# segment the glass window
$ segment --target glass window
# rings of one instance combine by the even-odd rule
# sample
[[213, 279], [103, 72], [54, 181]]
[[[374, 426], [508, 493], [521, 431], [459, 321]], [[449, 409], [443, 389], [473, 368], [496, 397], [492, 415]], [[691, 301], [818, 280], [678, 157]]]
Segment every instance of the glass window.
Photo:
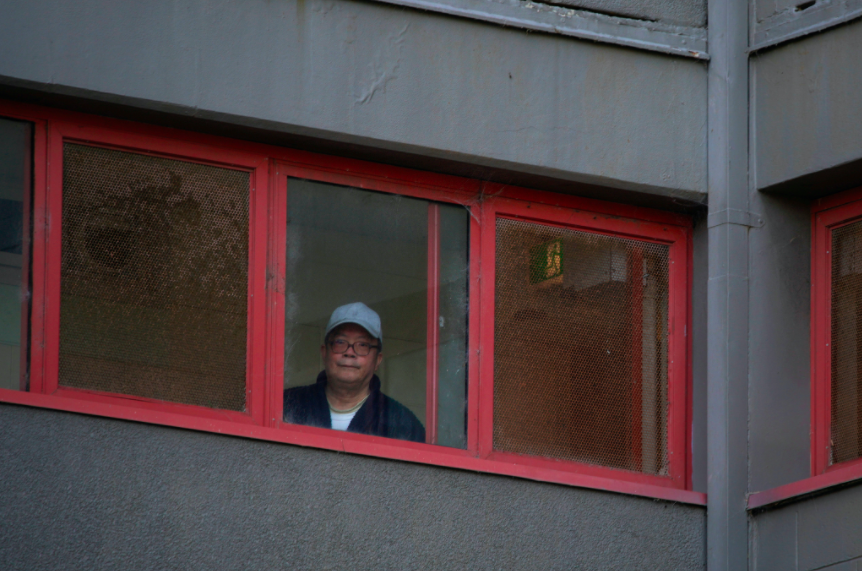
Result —
[[32, 173], [31, 159], [32, 139], [32, 124], [0, 118], [0, 388], [15, 389], [25, 389], [22, 385], [25, 375], [21, 374], [22, 353], [21, 346], [22, 316], [23, 299], [22, 292], [22, 272], [24, 249], [24, 199], [30, 188]]
[[829, 464], [862, 458], [862, 373], [862, 336], [859, 331], [862, 326], [862, 221], [857, 221], [834, 229], [832, 233], [831, 302], [831, 452]]
[[[468, 213], [463, 207], [291, 178], [288, 182], [288, 226], [287, 231], [285, 365], [285, 421], [465, 448], [466, 436]], [[329, 346], [323, 347], [327, 325], [336, 307], [359, 302], [380, 318], [383, 356], [368, 380], [367, 391], [357, 390], [357, 398], [369, 396], [349, 419], [337, 416], [352, 407], [339, 408], [338, 402], [354, 403], [345, 395], [332, 395], [339, 387], [349, 392], [348, 380], [327, 365]], [[353, 359], [352, 351], [341, 359]]]
[[668, 312], [669, 246], [509, 219], [499, 218], [496, 223], [496, 269], [494, 367], [494, 450], [580, 462], [662, 476], [669, 474], [667, 421], [668, 417]]
[[92, 390], [237, 411], [246, 409], [246, 372], [249, 212], [249, 173], [217, 167], [126, 152], [66, 143], [64, 155], [59, 378], [60, 387]]

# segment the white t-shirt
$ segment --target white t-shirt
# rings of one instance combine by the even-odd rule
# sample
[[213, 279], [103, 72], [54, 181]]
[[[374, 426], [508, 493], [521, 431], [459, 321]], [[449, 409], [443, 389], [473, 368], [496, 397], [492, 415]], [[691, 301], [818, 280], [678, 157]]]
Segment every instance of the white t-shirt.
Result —
[[330, 409], [332, 429], [346, 431], [350, 423], [358, 410], [358, 409], [348, 413], [336, 413]]

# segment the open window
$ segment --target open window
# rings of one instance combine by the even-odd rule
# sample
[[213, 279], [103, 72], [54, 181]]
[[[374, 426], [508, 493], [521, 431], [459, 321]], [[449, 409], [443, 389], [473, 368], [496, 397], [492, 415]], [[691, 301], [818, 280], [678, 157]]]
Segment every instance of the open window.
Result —
[[[425, 442], [464, 449], [467, 445], [467, 337], [470, 212], [463, 206], [411, 196], [363, 189], [288, 176], [278, 177], [287, 202], [284, 267], [284, 389], [313, 384], [323, 369], [320, 350], [327, 322], [335, 307], [354, 302], [364, 303], [380, 316], [384, 340], [382, 364], [377, 371], [383, 393], [409, 409], [425, 430]], [[282, 172], [291, 173], [290, 165], [281, 165]]]

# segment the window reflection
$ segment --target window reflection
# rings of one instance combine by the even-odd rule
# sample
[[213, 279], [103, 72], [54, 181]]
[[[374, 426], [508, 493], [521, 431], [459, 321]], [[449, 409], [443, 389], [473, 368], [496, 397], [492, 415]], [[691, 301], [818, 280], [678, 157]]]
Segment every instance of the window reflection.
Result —
[[30, 187], [31, 163], [30, 159], [32, 124], [0, 118], [0, 388], [21, 389], [21, 325], [22, 297], [21, 293], [23, 256], [24, 198], [26, 189]]

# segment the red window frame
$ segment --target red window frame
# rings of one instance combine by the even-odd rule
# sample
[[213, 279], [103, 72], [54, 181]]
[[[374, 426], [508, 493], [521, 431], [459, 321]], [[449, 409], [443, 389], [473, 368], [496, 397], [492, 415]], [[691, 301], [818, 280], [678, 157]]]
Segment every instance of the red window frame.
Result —
[[484, 203], [482, 215], [482, 248], [490, 254], [483, 256], [483, 273], [495, 276], [496, 220], [500, 218], [519, 220], [604, 235], [669, 245], [669, 256], [668, 405], [667, 434], [668, 440], [669, 476], [657, 476], [586, 464], [500, 452], [493, 449], [494, 316], [495, 281], [486, 279], [482, 284], [482, 315], [480, 407], [480, 454], [488, 459], [506, 462], [519, 462], [542, 468], [557, 466], [579, 473], [611, 478], [622, 478], [651, 484], [684, 488], [690, 485], [690, 467], [686, 451], [691, 438], [688, 429], [690, 416], [687, 386], [689, 374], [687, 358], [688, 342], [687, 338], [689, 295], [690, 229], [672, 224], [624, 218], [615, 215], [538, 203], [495, 195]]
[[[704, 505], [705, 494], [691, 491], [691, 431], [690, 349], [691, 219], [682, 215], [323, 155], [1, 101], [0, 116], [33, 121], [35, 126], [32, 250], [32, 314], [30, 324], [30, 392], [0, 390], [0, 401], [213, 432], [578, 486]], [[67, 141], [243, 170], [251, 174], [248, 307], [247, 412], [233, 412], [120, 395], [58, 387], [59, 327], [59, 289], [63, 144]], [[429, 422], [426, 444], [282, 423], [282, 411], [286, 220], [289, 176], [460, 205], [470, 209], [469, 270], [467, 445], [463, 451], [434, 445], [435, 425]], [[494, 275], [495, 217], [513, 217], [669, 245], [671, 260], [669, 323], [669, 383], [668, 448], [671, 476], [662, 477], [596, 466], [495, 452], [492, 448], [493, 398], [494, 280], [481, 277]], [[436, 323], [436, 294], [438, 221], [433, 204], [429, 209], [429, 323]], [[428, 418], [434, 417], [434, 365], [429, 370]], [[429, 335], [429, 363], [435, 351], [434, 335]]]
[[812, 228], [812, 316], [811, 329], [812, 349], [811, 418], [812, 422], [811, 457], [811, 473], [815, 476], [838, 470], [857, 470], [862, 477], [862, 458], [829, 465], [829, 454], [831, 438], [831, 336], [832, 258], [831, 254], [832, 230], [862, 219], [862, 189], [856, 189], [816, 203], [813, 209]]
[[[48, 223], [36, 224], [34, 230], [32, 276], [33, 283], [45, 284], [37, 290], [35, 286], [31, 302], [35, 314], [42, 317], [40, 324], [34, 318], [33, 331], [42, 334], [38, 342], [31, 342], [31, 391], [67, 398], [112, 404], [131, 404], [140, 409], [180, 413], [205, 418], [224, 418], [233, 422], [260, 424], [264, 418], [264, 398], [263, 375], [257, 370], [264, 365], [263, 343], [264, 329], [256, 325], [265, 321], [264, 286], [266, 255], [267, 160], [258, 155], [234, 149], [216, 148], [201, 145], [195, 141], [172, 137], [168, 149], [164, 138], [143, 128], [114, 129], [104, 124], [51, 120], [48, 124], [46, 151], [47, 165], [47, 184], [34, 190], [33, 196], [37, 211], [44, 209]], [[250, 177], [249, 210], [248, 330], [247, 339], [246, 396], [246, 412], [218, 410], [127, 395], [70, 388], [59, 386], [60, 283], [62, 220], [63, 149], [66, 142], [185, 161], [248, 172]]]

